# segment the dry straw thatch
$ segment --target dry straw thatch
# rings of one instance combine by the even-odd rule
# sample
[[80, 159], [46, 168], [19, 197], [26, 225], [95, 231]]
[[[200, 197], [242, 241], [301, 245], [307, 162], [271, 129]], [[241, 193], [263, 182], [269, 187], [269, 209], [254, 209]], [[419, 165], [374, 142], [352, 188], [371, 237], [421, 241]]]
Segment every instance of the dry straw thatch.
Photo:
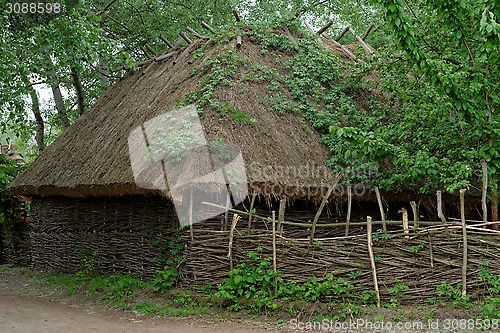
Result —
[[[170, 58], [153, 64], [143, 76], [142, 71], [130, 74], [110, 88], [104, 95], [35, 160], [33, 164], [13, 182], [10, 189], [15, 194], [29, 196], [102, 197], [141, 194], [163, 194], [157, 190], [144, 188], [136, 184], [132, 170], [127, 139], [131, 131], [153, 118], [157, 117], [175, 108], [177, 101], [184, 100], [186, 93], [199, 88], [200, 75], [190, 72], [208, 58], [220, 51], [207, 44], [205, 56], [193, 60], [191, 54], [174, 64], [171, 60], [183, 53], [181, 48]], [[258, 166], [258, 171], [247, 170], [249, 188], [259, 189], [264, 193], [264, 187], [270, 185], [286, 186], [290, 191], [288, 197], [298, 197], [306, 195], [298, 189], [319, 186], [327, 187], [332, 180], [330, 172], [313, 175], [311, 171], [298, 177], [291, 171], [305, 168], [326, 170], [326, 163], [329, 153], [326, 147], [318, 141], [321, 135], [298, 114], [279, 115], [269, 111], [260, 102], [267, 93], [265, 86], [255, 82], [249, 82], [247, 91], [242, 93], [237, 84], [231, 87], [217, 87], [214, 98], [221, 103], [228, 103], [250, 116], [256, 125], [252, 126], [235, 120], [211, 107], [205, 107], [200, 117], [207, 142], [221, 139], [240, 147], [246, 166]], [[236, 48], [234, 39], [226, 47], [233, 47], [239, 54], [249, 56], [252, 61], [275, 67], [279, 71], [285, 71], [283, 64], [277, 64], [272, 56], [260, 54], [260, 46], [244, 37], [244, 47]], [[203, 44], [198, 40], [192, 50]], [[273, 172], [259, 172], [265, 168]], [[277, 170], [287, 170], [291, 172], [274, 172]]]

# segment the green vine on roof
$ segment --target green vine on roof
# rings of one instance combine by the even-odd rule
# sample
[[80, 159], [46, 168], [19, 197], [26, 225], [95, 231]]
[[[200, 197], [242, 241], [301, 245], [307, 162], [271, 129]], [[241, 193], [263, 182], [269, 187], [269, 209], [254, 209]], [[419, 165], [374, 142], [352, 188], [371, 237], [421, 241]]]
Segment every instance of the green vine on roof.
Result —
[[[375, 56], [365, 56], [362, 62], [347, 61], [328, 49], [320, 48], [314, 39], [301, 32], [294, 43], [284, 34], [277, 33], [274, 29], [250, 29], [239, 33], [249, 35], [251, 40], [261, 45], [261, 56], [274, 59], [276, 67], [267, 65], [247, 56], [241, 56], [232, 48], [224, 43], [216, 47], [225, 48], [212, 58], [205, 61], [195, 72], [204, 76], [199, 83], [200, 89], [186, 95], [186, 103], [197, 102], [200, 107], [210, 105], [221, 112], [250, 125], [251, 117], [227, 102], [215, 101], [214, 94], [216, 87], [221, 85], [233, 88], [240, 86], [242, 92], [251, 87], [248, 83], [254, 82], [265, 86], [268, 94], [261, 102], [270, 112], [276, 112], [285, 118], [289, 112], [302, 114], [305, 119], [322, 134], [321, 140], [332, 153], [328, 162], [334, 172], [341, 171], [347, 172], [347, 182], [371, 183], [385, 190], [400, 191], [410, 188], [425, 194], [443, 188], [450, 192], [467, 186], [479, 187], [478, 179], [481, 154], [477, 145], [481, 133], [456, 111], [454, 99], [441, 92], [440, 88], [423, 81], [410, 61], [391, 51], [379, 50]], [[414, 59], [421, 57], [416, 49]], [[378, 170], [376, 178], [370, 170]], [[235, 118], [239, 114], [243, 116], [239, 119]]]

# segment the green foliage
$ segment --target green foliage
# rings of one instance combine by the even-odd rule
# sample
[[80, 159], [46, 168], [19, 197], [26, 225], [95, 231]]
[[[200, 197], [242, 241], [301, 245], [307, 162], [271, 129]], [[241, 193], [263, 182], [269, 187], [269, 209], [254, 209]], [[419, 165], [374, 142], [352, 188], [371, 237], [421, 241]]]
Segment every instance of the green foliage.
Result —
[[481, 309], [486, 318], [500, 318], [500, 297], [498, 297], [500, 294], [500, 275], [495, 275], [490, 271], [488, 270], [489, 262], [487, 259], [484, 259], [481, 266], [478, 275], [479, 280], [483, 282], [487, 285], [490, 295], [486, 297], [483, 301], [481, 305]]
[[[436, 108], [443, 119], [446, 114], [452, 114], [457, 121], [459, 133], [462, 137], [462, 153], [454, 143], [450, 151], [459, 154], [459, 159], [453, 158], [452, 154], [447, 153], [447, 164], [451, 165], [457, 175], [455, 180], [463, 187], [469, 185], [471, 174], [478, 171], [479, 158], [485, 159], [488, 164], [491, 184], [490, 189], [496, 194], [495, 172], [500, 168], [499, 139], [498, 124], [500, 120], [499, 115], [492, 110], [498, 109], [500, 101], [497, 97], [500, 90], [500, 59], [499, 55], [500, 43], [498, 32], [500, 13], [498, 2], [494, 1], [469, 2], [461, 0], [445, 2], [421, 1], [413, 1], [405, 5], [399, 1], [378, 0], [385, 10], [387, 21], [398, 44], [404, 52], [403, 60], [411, 65], [413, 76], [424, 78], [423, 83], [435, 88], [439, 98], [448, 109]], [[437, 27], [430, 36], [424, 26], [432, 26]], [[442, 179], [448, 181], [447, 188], [449, 192], [456, 189], [449, 180]], [[456, 141], [445, 139], [444, 143]], [[427, 152], [437, 156], [432, 150]], [[443, 153], [438, 151], [437, 157]], [[442, 129], [447, 126], [439, 125]]]
[[396, 282], [394, 286], [388, 289], [388, 294], [397, 298], [391, 298], [388, 305], [386, 306], [393, 308], [397, 307], [400, 303], [400, 299], [404, 298], [404, 292], [409, 290], [410, 288], [406, 285], [398, 278], [396, 278], [395, 281]]
[[259, 313], [263, 310], [268, 309], [277, 309], [277, 304], [273, 302], [274, 296], [274, 288], [283, 281], [279, 276], [279, 272], [276, 273], [269, 267], [272, 259], [268, 258], [261, 259], [259, 255], [255, 252], [249, 252], [248, 256], [252, 261], [250, 264], [242, 263], [229, 272], [229, 279], [218, 285], [218, 290], [215, 295], [223, 300], [229, 302], [228, 309], [238, 311], [243, 306], [240, 302], [240, 298], [253, 301], [251, 307], [255, 312]]
[[143, 301], [139, 303], [137, 303], [134, 307], [134, 312], [135, 312], [140, 315], [148, 315], [156, 313], [158, 311], [158, 307], [156, 304], [149, 301]]
[[164, 293], [168, 291], [171, 287], [175, 285], [179, 274], [179, 270], [175, 267], [170, 266], [166, 266], [161, 270], [157, 270], [154, 278], [152, 282], [153, 290], [156, 292]]
[[417, 253], [425, 247], [425, 244], [422, 242], [418, 243], [420, 244], [411, 247], [410, 249], [412, 253]]
[[8, 188], [15, 177], [27, 167], [14, 161], [7, 160], [4, 155], [0, 155], [0, 225], [6, 225], [10, 226], [19, 219], [19, 213], [18, 209], [22, 206], [20, 200], [9, 193]]
[[373, 235], [372, 233], [372, 240], [375, 241], [381, 241], [379, 240], [385, 241], [389, 240], [391, 237], [391, 235], [383, 232], [385, 231], [381, 228], [382, 229], [378, 229]]
[[[301, 284], [294, 281], [285, 282], [280, 276], [280, 272], [275, 273], [269, 268], [270, 264], [270, 258], [262, 258], [255, 252], [249, 252], [248, 255], [252, 262], [250, 263], [242, 263], [228, 273], [230, 278], [218, 285], [218, 290], [215, 295], [227, 303], [224, 304], [231, 310], [237, 311], [245, 307], [248, 301], [251, 301], [250, 309], [256, 313], [260, 313], [264, 310], [275, 310], [278, 306], [278, 301], [283, 300], [300, 300], [308, 302], [323, 301], [332, 297], [339, 303], [347, 302], [355, 297], [354, 286], [342, 278], [336, 277], [332, 274], [327, 274], [323, 281], [319, 281], [315, 278], [311, 278], [308, 282]], [[373, 293], [366, 291], [363, 295], [363, 299], [366, 304], [373, 302]], [[273, 291], [277, 288], [277, 292]]]
[[445, 282], [441, 282], [436, 288], [437, 292], [438, 292], [438, 296], [444, 297], [448, 300], [452, 301], [452, 304], [457, 308], [469, 308], [471, 304], [470, 303], [470, 295], [463, 295], [461, 289], [461, 283], [456, 288], [449, 284]]
[[177, 236], [178, 237], [162, 242], [158, 240], [153, 241], [153, 245], [159, 246], [162, 251], [162, 255], [157, 259], [166, 266], [161, 270], [157, 270], [154, 278], [152, 282], [153, 289], [155, 292], [166, 293], [171, 287], [175, 285], [179, 276], [178, 265], [183, 261], [183, 254], [184, 244], [181, 237]]

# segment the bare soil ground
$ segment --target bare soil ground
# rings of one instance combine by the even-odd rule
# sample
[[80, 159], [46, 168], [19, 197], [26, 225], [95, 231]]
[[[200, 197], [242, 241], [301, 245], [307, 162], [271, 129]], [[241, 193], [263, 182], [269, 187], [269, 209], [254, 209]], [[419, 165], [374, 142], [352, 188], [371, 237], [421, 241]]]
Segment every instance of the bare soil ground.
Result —
[[227, 333], [231, 332], [244, 333], [253, 333], [266, 332], [266, 329], [248, 321], [238, 320], [227, 321], [198, 318], [167, 318], [139, 317], [132, 313], [106, 308], [65, 296], [61, 290], [53, 289], [51, 290], [38, 281], [16, 270], [7, 270], [0, 273], [0, 332], [5, 333], [46, 333], [74, 333], [101, 332], [105, 333], [116, 332], [152, 332], [172, 333], [183, 332], [189, 333], [202, 332], [209, 332]]
[[[175, 333], [179, 332], [194, 333], [216, 333], [256, 333], [273, 332], [294, 333], [298, 332], [367, 333], [409, 333], [424, 332], [435, 333], [500, 332], [497, 321], [494, 329], [485, 330], [463, 320], [470, 320], [470, 314], [452, 309], [432, 309], [421, 307], [401, 307], [397, 309], [382, 309], [364, 314], [359, 318], [353, 318], [351, 323], [345, 322], [322, 322], [313, 327], [311, 322], [304, 320], [299, 322], [288, 319], [279, 321], [270, 319], [253, 320], [249, 317], [239, 318], [229, 318], [225, 316], [211, 315], [182, 318], [139, 316], [131, 312], [114, 309], [93, 303], [83, 295], [68, 296], [64, 289], [45, 284], [43, 279], [37, 278], [34, 272], [22, 269], [3, 269], [0, 265], [0, 333], [49, 333], [120, 332]], [[374, 318], [385, 318], [382, 323]], [[430, 327], [429, 317], [433, 319]]]

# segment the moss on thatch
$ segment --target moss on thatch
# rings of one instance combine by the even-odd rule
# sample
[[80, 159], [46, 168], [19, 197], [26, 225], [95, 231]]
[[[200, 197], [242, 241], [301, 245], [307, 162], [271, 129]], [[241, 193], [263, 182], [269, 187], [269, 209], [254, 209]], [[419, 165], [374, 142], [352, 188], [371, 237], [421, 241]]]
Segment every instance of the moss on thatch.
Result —
[[[32, 165], [13, 182], [10, 189], [15, 195], [34, 196], [99, 197], [138, 194], [169, 194], [165, 191], [142, 187], [136, 184], [131, 166], [128, 138], [131, 132], [149, 120], [169, 112], [185, 100], [187, 94], [207, 88], [202, 86], [204, 77], [210, 74], [200, 69], [223, 52], [230, 50], [237, 56], [244, 58], [247, 64], [265, 66], [279, 74], [289, 71], [282, 63], [288, 56], [285, 52], [277, 51], [273, 54], [262, 52], [261, 46], [245, 36], [242, 48], [236, 48], [234, 39], [227, 42], [203, 44], [199, 39], [195, 47], [196, 51], [174, 64], [172, 60], [181, 54], [184, 49], [179, 49], [173, 57], [154, 64], [147, 72], [143, 73], [148, 64], [135, 73], [131, 73], [111, 87], [104, 95], [34, 161]], [[329, 153], [327, 147], [319, 143], [320, 135], [299, 113], [289, 112], [283, 113], [270, 111], [270, 106], [262, 101], [272, 96], [261, 81], [253, 79], [236, 82], [224, 81], [212, 87], [210, 103], [204, 103], [200, 118], [207, 142], [227, 141], [240, 148], [247, 170], [248, 187], [261, 191], [265, 195], [286, 195], [290, 197], [306, 197], [309, 193], [303, 189], [328, 187], [333, 178], [326, 165]], [[250, 69], [238, 66], [234, 69], [240, 76]]]

